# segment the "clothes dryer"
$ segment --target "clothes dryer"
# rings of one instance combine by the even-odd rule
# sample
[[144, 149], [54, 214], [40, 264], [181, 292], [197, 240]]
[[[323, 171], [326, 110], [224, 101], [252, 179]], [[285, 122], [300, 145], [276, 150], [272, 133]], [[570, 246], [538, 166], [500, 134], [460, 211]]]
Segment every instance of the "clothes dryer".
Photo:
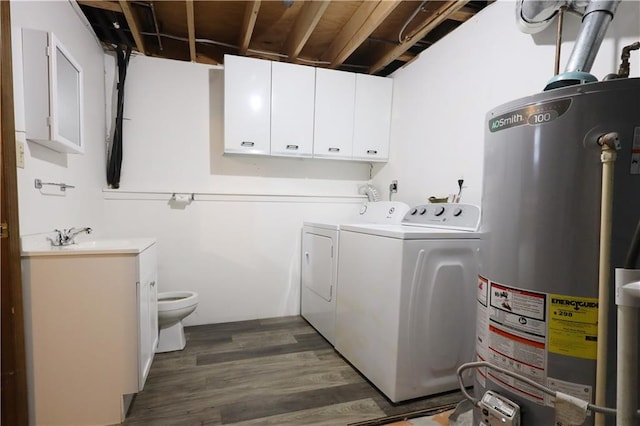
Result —
[[[336, 303], [338, 247], [340, 224], [334, 223], [304, 222], [302, 231], [301, 298], [301, 315], [326, 339], [334, 346], [335, 312]], [[384, 223], [388, 224], [399, 223], [410, 209], [408, 205], [402, 202], [382, 201], [364, 203], [359, 209], [358, 213], [346, 222], [361, 223]]]
[[[478, 228], [480, 213], [478, 206], [457, 204], [430, 204], [413, 208], [399, 225], [343, 225], [340, 231], [336, 320], [336, 350], [342, 355], [392, 401], [396, 402], [452, 390], [458, 387], [456, 370], [459, 365], [474, 359], [476, 292], [478, 269], [478, 254], [481, 243]], [[471, 385], [470, 375], [465, 378], [467, 384]]]

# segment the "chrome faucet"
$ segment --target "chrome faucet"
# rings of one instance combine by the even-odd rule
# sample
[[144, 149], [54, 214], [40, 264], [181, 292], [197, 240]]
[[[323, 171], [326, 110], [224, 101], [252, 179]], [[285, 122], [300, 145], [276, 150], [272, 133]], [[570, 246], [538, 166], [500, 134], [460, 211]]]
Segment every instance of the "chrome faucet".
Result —
[[65, 246], [70, 245], [75, 243], [74, 238], [79, 234], [84, 232], [90, 234], [93, 230], [89, 227], [77, 228], [73, 227], [69, 229], [64, 229], [61, 231], [57, 229], [54, 230], [55, 234], [55, 238], [46, 238], [51, 242], [52, 246]]

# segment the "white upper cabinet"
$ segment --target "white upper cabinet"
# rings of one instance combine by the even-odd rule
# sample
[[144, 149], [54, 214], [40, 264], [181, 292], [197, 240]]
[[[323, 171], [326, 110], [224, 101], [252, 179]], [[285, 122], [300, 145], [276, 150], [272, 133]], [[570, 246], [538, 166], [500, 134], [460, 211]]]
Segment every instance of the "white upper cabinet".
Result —
[[357, 160], [378, 161], [384, 161], [388, 160], [393, 83], [393, 79], [362, 74], [356, 74], [356, 80], [353, 148], [353, 159]]
[[315, 72], [313, 67], [277, 62], [273, 62], [271, 73], [271, 155], [286, 156], [312, 157], [313, 153], [314, 107]]
[[320, 68], [316, 68], [314, 143], [314, 157], [325, 158], [332, 158], [351, 159], [354, 123], [355, 88], [356, 78], [354, 73]]
[[38, 30], [22, 29], [22, 38], [23, 74], [26, 136], [27, 140], [35, 142], [57, 151], [71, 153], [83, 153], [83, 120], [82, 69], [53, 33]]
[[271, 91], [271, 62], [252, 58], [224, 55], [224, 151], [229, 153], [261, 154], [270, 155]]

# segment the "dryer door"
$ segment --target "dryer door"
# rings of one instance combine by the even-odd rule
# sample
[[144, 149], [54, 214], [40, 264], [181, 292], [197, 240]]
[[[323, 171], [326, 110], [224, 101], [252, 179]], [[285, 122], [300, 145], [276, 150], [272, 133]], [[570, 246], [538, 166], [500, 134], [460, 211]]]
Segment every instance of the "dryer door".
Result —
[[331, 301], [334, 296], [333, 292], [334, 284], [333, 280], [334, 274], [334, 246], [332, 237], [312, 232], [304, 232], [303, 235], [302, 281], [303, 285], [327, 301]]

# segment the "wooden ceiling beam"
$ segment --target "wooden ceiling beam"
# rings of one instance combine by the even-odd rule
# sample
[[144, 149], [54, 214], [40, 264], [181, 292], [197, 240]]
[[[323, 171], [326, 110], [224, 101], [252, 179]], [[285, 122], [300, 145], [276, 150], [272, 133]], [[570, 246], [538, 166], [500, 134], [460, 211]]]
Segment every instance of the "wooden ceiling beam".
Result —
[[284, 44], [284, 51], [288, 56], [288, 60], [291, 62], [295, 61], [326, 10], [330, 2], [329, 0], [323, 1], [312, 1], [304, 2], [296, 20]]
[[132, 8], [127, 0], [119, 0], [119, 3], [122, 9], [122, 12], [124, 15], [135, 42], [137, 50], [144, 55], [146, 53], [145, 49], [144, 40], [140, 30], [140, 26], [137, 18], [134, 13]]
[[261, 3], [262, 2], [258, 0], [253, 1], [248, 1], [246, 5], [243, 24], [241, 31], [240, 39], [238, 43], [239, 47], [239, 54], [244, 55], [246, 54], [248, 49], [259, 11]]
[[465, 7], [460, 10], [450, 15], [448, 19], [449, 19], [460, 22], [465, 22], [471, 18], [477, 13], [474, 9], [467, 7]]
[[[378, 27], [401, 2], [400, 0], [385, 0], [374, 2], [364, 2], [354, 14], [352, 18], [338, 35], [328, 50], [326, 60], [330, 61], [330, 68], [336, 68], [344, 62]], [[373, 9], [368, 3], [373, 3]]]
[[368, 70], [369, 74], [373, 74], [379, 71], [396, 59], [424, 37], [431, 31], [468, 3], [468, 0], [455, 0], [446, 2], [442, 6], [428, 14], [418, 27], [419, 29], [413, 32], [400, 44], [394, 47], [383, 48], [383, 53]]
[[322, 60], [332, 62], [332, 60], [338, 56], [340, 52], [363, 24], [380, 2], [378, 1], [364, 1], [361, 4], [331, 43], [329, 47], [321, 57]]
[[415, 59], [418, 56], [414, 53], [410, 52], [407, 51], [400, 55], [397, 59], [398, 60], [405, 62], [409, 62]]
[[193, 0], [186, 0], [186, 11], [188, 32], [190, 59], [192, 62], [196, 62], [197, 56], [196, 57], [195, 34], [194, 6]]
[[88, 0], [80, 0], [76, 2], [80, 5], [91, 7], [115, 12], [122, 13], [122, 8], [118, 2], [112, 1]]

